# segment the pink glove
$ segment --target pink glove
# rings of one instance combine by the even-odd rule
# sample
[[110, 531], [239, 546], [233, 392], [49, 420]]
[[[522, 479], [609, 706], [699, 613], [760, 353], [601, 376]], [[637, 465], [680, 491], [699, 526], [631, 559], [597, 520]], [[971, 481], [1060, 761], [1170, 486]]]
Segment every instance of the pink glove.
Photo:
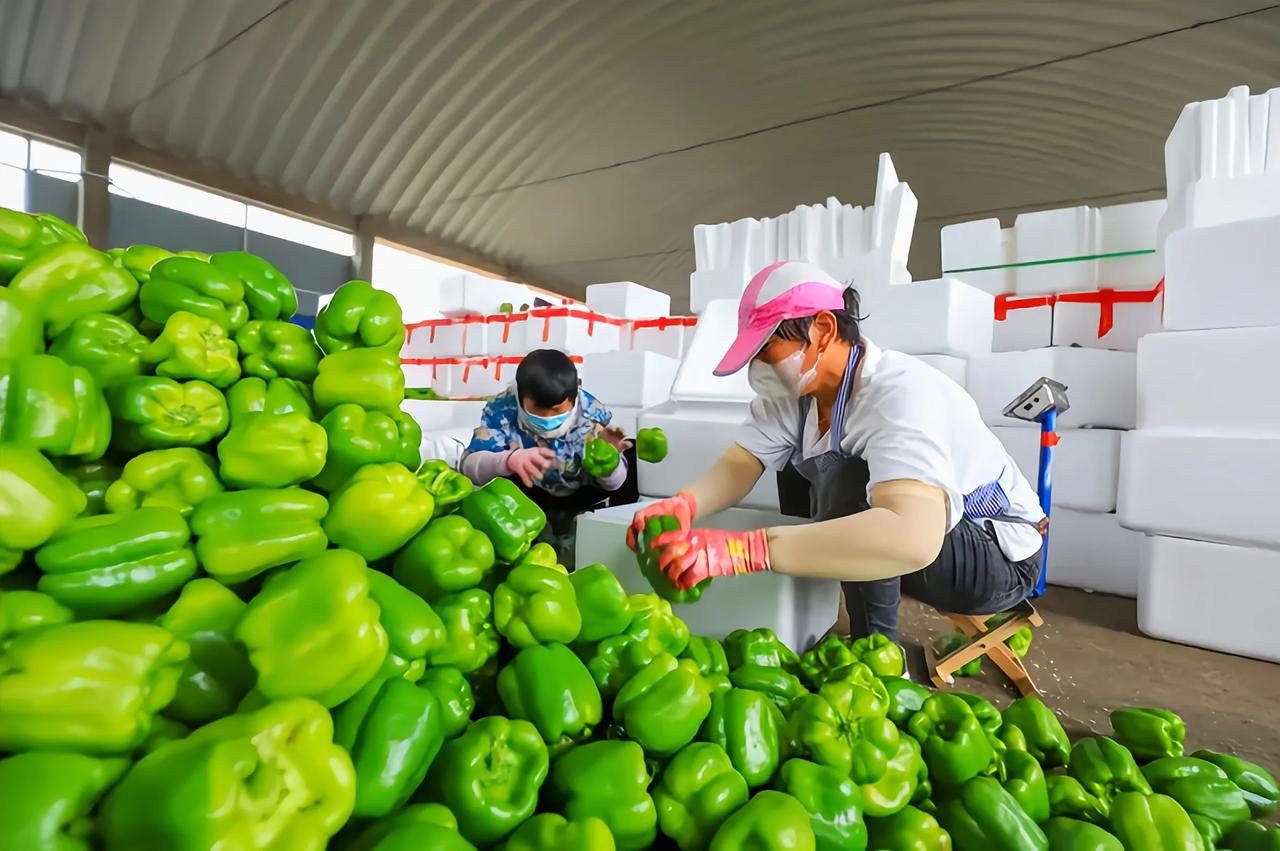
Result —
[[543, 472], [551, 466], [555, 458], [554, 451], [546, 447], [532, 447], [511, 451], [508, 455], [506, 463], [509, 470], [521, 480], [526, 487], [532, 487], [534, 482], [541, 479]]
[[770, 563], [766, 530], [739, 532], [708, 529], [663, 532], [652, 543], [659, 551], [659, 567], [678, 589], [686, 590], [709, 578], [731, 576], [770, 570]]
[[693, 519], [696, 515], [696, 502], [691, 492], [681, 491], [672, 497], [655, 502], [642, 508], [636, 512], [628, 529], [626, 538], [627, 546], [634, 552], [637, 548], [637, 535], [643, 531], [649, 519], [664, 516], [674, 516], [678, 521], [680, 530], [687, 531], [691, 526]]

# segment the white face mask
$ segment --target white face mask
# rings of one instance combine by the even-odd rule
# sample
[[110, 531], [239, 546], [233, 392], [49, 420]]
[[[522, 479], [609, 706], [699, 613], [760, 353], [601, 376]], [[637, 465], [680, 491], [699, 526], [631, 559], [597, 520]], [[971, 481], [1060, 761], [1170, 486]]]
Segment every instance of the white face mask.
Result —
[[810, 369], [802, 372], [805, 349], [801, 349], [773, 365], [754, 360], [748, 365], [748, 378], [750, 386], [759, 395], [766, 398], [798, 398], [804, 394], [804, 390], [817, 375], [817, 359]]

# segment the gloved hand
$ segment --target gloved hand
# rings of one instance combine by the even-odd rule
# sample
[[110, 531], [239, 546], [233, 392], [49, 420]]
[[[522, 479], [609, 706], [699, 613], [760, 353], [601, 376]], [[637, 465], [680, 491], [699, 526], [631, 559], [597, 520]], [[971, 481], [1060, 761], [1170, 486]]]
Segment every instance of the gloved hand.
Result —
[[672, 516], [678, 520], [680, 531], [688, 531], [696, 514], [696, 504], [693, 494], [688, 491], [682, 491], [671, 497], [657, 501], [642, 508], [636, 512], [627, 532], [627, 546], [634, 552], [637, 548], [637, 535], [642, 532], [650, 519], [655, 517]]
[[690, 529], [666, 532], [656, 537], [652, 545], [659, 551], [658, 559], [659, 567], [678, 589], [686, 590], [709, 578], [732, 576], [769, 570], [770, 564], [766, 531], [762, 529], [746, 532], [737, 532], [709, 529]]
[[554, 451], [546, 447], [530, 447], [511, 451], [507, 458], [507, 468], [522, 481], [526, 487], [532, 487], [534, 481], [541, 479], [543, 472], [551, 466], [555, 459]]

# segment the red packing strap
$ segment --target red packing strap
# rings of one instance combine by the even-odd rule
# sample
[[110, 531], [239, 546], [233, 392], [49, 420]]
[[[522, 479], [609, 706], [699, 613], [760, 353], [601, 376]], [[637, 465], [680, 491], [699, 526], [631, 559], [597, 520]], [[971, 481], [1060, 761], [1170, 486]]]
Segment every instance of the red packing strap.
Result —
[[469, 317], [449, 318], [425, 320], [410, 324], [406, 324], [406, 342], [411, 342], [414, 330], [424, 327], [430, 328], [430, 334], [429, 343], [435, 343], [436, 329], [447, 325], [472, 323], [479, 320]]
[[607, 316], [591, 311], [564, 307], [558, 308], [538, 308], [530, 311], [530, 316], [534, 318], [541, 318], [545, 321], [541, 338], [544, 343], [549, 340], [550, 319], [555, 318], [574, 318], [587, 320], [588, 324], [587, 332], [589, 337], [594, 333], [594, 324], [599, 323], [621, 327], [627, 324], [627, 320]]
[[637, 320], [632, 321], [633, 329], [653, 328], [662, 331], [670, 327], [695, 327], [698, 321], [696, 316], [685, 316], [681, 317], [660, 317], [651, 319]]
[[1053, 431], [1041, 432], [1041, 447], [1053, 447], [1058, 445], [1060, 439], [1058, 433]]
[[1116, 304], [1134, 304], [1153, 303], [1164, 290], [1164, 278], [1156, 286], [1148, 290], [1118, 290], [1106, 288], [1094, 292], [1061, 294], [1056, 297], [1060, 302], [1099, 304], [1098, 338], [1102, 338], [1114, 328], [1114, 308]]
[[1012, 293], [996, 295], [994, 306], [994, 317], [996, 321], [1007, 321], [1009, 311], [1020, 309], [1043, 307], [1050, 307], [1054, 305], [1056, 296], [1052, 295], [1036, 296], [1018, 298]]
[[527, 321], [529, 313], [525, 312], [520, 313], [504, 314], [498, 314], [486, 317], [484, 321], [488, 323], [497, 323], [502, 324], [503, 328], [502, 338], [501, 342], [506, 344], [509, 340], [509, 335], [513, 323], [519, 321]]

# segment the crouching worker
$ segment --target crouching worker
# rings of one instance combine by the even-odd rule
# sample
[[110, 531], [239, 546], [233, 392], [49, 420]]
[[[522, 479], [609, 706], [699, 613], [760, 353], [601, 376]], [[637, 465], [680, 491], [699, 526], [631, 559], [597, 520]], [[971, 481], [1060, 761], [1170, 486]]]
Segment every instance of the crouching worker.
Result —
[[[479, 425], [462, 457], [459, 469], [479, 487], [498, 477], [511, 477], [546, 512], [554, 546], [568, 565], [576, 515], [600, 506], [628, 482], [630, 443], [619, 430], [609, 427], [613, 414], [581, 387], [575, 365], [562, 351], [547, 349], [531, 352], [517, 367], [515, 385], [487, 403]], [[590, 472], [593, 462], [583, 460], [589, 441], [599, 439], [619, 452], [618, 464], [610, 471]]]
[[[707, 578], [770, 570], [800, 576], [841, 580], [854, 638], [875, 632], [896, 636], [900, 592], [946, 611], [967, 614], [997, 613], [1027, 598], [1040, 572], [1043, 515], [1036, 494], [982, 418], [973, 399], [948, 377], [911, 356], [879, 348], [859, 332], [858, 294], [809, 264], [788, 262], [767, 267], [751, 280], [740, 301], [738, 335], [714, 373], [725, 376], [746, 368], [757, 397], [735, 442], [708, 472], [677, 496], [645, 507], [635, 517], [627, 538], [631, 546], [651, 515], [673, 515], [682, 527], [656, 538], [662, 568], [678, 587], [687, 588]], [[738, 504], [767, 469], [780, 470], [790, 464], [810, 483], [812, 523], [740, 532], [693, 528], [695, 520]]]

